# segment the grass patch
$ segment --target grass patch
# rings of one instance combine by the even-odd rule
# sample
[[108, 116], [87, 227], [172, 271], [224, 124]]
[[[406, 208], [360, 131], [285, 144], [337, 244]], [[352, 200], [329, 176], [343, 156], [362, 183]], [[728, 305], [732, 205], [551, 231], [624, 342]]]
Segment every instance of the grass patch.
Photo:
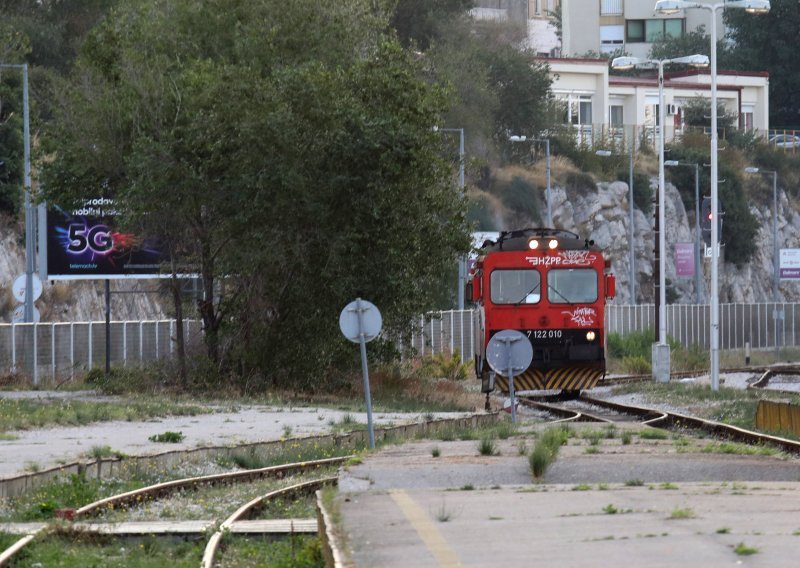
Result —
[[742, 541], [734, 547], [734, 552], [738, 555], [742, 556], [753, 555], [759, 552], [759, 549], [746, 545]]
[[217, 557], [222, 566], [271, 566], [289, 568], [317, 568], [325, 565], [320, 540], [315, 536], [294, 534], [284, 539], [277, 539], [267, 536], [229, 536], [224, 540], [225, 546], [224, 552]]
[[71, 400], [41, 400], [0, 398], [0, 430], [26, 430], [56, 425], [65, 426], [78, 426], [91, 423], [117, 420], [126, 421], [144, 421], [154, 418], [172, 416], [194, 416], [213, 412], [213, 410], [196, 405], [176, 403], [162, 400], [114, 402], [94, 402]]
[[676, 508], [670, 513], [669, 519], [690, 519], [695, 517], [694, 511], [690, 508]]
[[640, 479], [632, 479], [625, 482], [625, 486], [633, 487], [637, 487], [644, 486], [644, 482]]
[[196, 567], [204, 549], [204, 541], [173, 541], [151, 537], [146, 537], [138, 543], [117, 540], [111, 537], [94, 534], [66, 533], [35, 540], [21, 551], [16, 566], [72, 566], [76, 567], [95, 566], [126, 566], [142, 568], [165, 566], [172, 568]]
[[668, 439], [669, 435], [667, 431], [655, 428], [647, 428], [639, 431], [639, 438], [647, 440], [664, 440]]
[[561, 446], [567, 443], [567, 442], [572, 431], [562, 426], [549, 428], [538, 438], [534, 447], [529, 456], [529, 465], [534, 478], [541, 478], [545, 473], [550, 464], [554, 461]]
[[166, 431], [166, 432], [154, 435], [149, 437], [148, 440], [152, 442], [161, 443], [179, 443], [183, 441], [185, 437], [182, 432]]
[[124, 453], [113, 449], [107, 445], [102, 446], [93, 446], [87, 454], [89, 458], [90, 457], [95, 459], [114, 458], [123, 458], [127, 456]]
[[487, 456], [494, 456], [500, 454], [496, 443], [493, 438], [489, 436], [485, 436], [478, 442], [478, 446], [477, 448], [480, 455]]

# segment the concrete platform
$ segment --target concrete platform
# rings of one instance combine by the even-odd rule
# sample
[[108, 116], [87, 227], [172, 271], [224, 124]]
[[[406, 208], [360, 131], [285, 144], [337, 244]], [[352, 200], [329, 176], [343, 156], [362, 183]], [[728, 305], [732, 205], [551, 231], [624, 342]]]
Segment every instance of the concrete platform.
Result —
[[[344, 549], [353, 567], [415, 567], [582, 566], [714, 567], [731, 566], [796, 567], [800, 548], [800, 461], [786, 458], [677, 452], [671, 440], [623, 447], [618, 441], [603, 441], [596, 454], [586, 452], [586, 442], [577, 440], [564, 447], [542, 483], [532, 481], [526, 456], [519, 453], [519, 441], [509, 440], [499, 443], [499, 456], [479, 456], [474, 442], [424, 442], [389, 448], [367, 458], [342, 476], [338, 501], [346, 543]], [[440, 457], [432, 457], [433, 447], [440, 449]]]

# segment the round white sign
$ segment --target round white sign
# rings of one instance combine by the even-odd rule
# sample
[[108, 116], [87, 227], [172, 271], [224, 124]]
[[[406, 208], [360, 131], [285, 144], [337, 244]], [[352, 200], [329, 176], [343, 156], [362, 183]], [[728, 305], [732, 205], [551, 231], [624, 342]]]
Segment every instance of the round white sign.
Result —
[[[24, 305], [20, 305], [15, 308], [12, 314], [12, 323], [24, 323]], [[36, 323], [40, 322], [40, 314], [39, 310], [35, 307], [33, 307], [33, 322]]]
[[[13, 295], [16, 300], [21, 303], [25, 302], [26, 294], [26, 282], [27, 278], [26, 274], [20, 274], [14, 281], [12, 288]], [[43, 288], [42, 282], [36, 273], [32, 274], [33, 288], [33, 301], [38, 300], [42, 294]]]
[[[377, 307], [370, 302], [362, 299], [357, 299], [346, 306], [341, 312], [339, 322], [340, 328], [345, 337], [352, 342], [356, 343], [360, 341], [360, 334], [364, 333], [364, 340], [368, 342], [377, 337], [381, 330], [382, 326], [382, 317]], [[360, 312], [361, 318], [358, 317]]]

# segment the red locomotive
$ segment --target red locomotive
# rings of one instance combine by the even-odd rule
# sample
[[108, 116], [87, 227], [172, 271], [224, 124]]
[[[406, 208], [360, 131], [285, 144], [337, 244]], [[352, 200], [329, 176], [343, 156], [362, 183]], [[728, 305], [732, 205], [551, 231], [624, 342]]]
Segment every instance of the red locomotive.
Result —
[[565, 391], [577, 391], [593, 388], [605, 374], [605, 341], [604, 322], [605, 302], [615, 296], [615, 277], [608, 273], [610, 265], [593, 241], [581, 239], [577, 234], [563, 230], [539, 228], [502, 232], [496, 241], [486, 241], [475, 265], [470, 272], [470, 280], [467, 286], [467, 297], [477, 303], [479, 316], [476, 325], [476, 373], [486, 394], [496, 388], [508, 393], [508, 378], [492, 372], [486, 360], [486, 347], [494, 334], [505, 329], [517, 330], [528, 336], [533, 348], [533, 359], [529, 368], [514, 378], [515, 390], [534, 390], [557, 389]]

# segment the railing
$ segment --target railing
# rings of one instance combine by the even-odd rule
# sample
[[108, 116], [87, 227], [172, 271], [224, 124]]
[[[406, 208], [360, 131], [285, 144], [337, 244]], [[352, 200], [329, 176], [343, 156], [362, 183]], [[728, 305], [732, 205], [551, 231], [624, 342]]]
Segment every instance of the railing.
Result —
[[601, 0], [600, 13], [601, 16], [619, 15], [623, 15], [624, 0]]
[[[23, 374], [32, 377], [34, 386], [43, 380], [54, 383], [74, 376], [94, 367], [104, 365], [106, 358], [106, 325], [104, 321], [90, 322], [5, 324], [0, 324], [0, 374]], [[114, 365], [135, 365], [171, 357], [174, 351], [175, 320], [153, 321], [114, 321], [110, 323], [109, 346], [110, 363]], [[187, 347], [199, 344], [202, 339], [200, 322], [193, 320], [184, 320], [184, 331]]]
[[[720, 350], [744, 350], [747, 344], [754, 350], [762, 350], [800, 346], [800, 303], [762, 303], [758, 304], [720, 304]], [[410, 346], [416, 356], [447, 355], [458, 353], [463, 363], [472, 360], [477, 350], [481, 338], [477, 310], [434, 312], [417, 321], [418, 331], [412, 337]], [[667, 333], [670, 338], [686, 347], [697, 346], [703, 349], [710, 349], [710, 305], [676, 304], [667, 306]], [[655, 329], [655, 306], [651, 304], [643, 305], [619, 305], [611, 304], [606, 307], [605, 321], [607, 333], [617, 333], [623, 335]]]

